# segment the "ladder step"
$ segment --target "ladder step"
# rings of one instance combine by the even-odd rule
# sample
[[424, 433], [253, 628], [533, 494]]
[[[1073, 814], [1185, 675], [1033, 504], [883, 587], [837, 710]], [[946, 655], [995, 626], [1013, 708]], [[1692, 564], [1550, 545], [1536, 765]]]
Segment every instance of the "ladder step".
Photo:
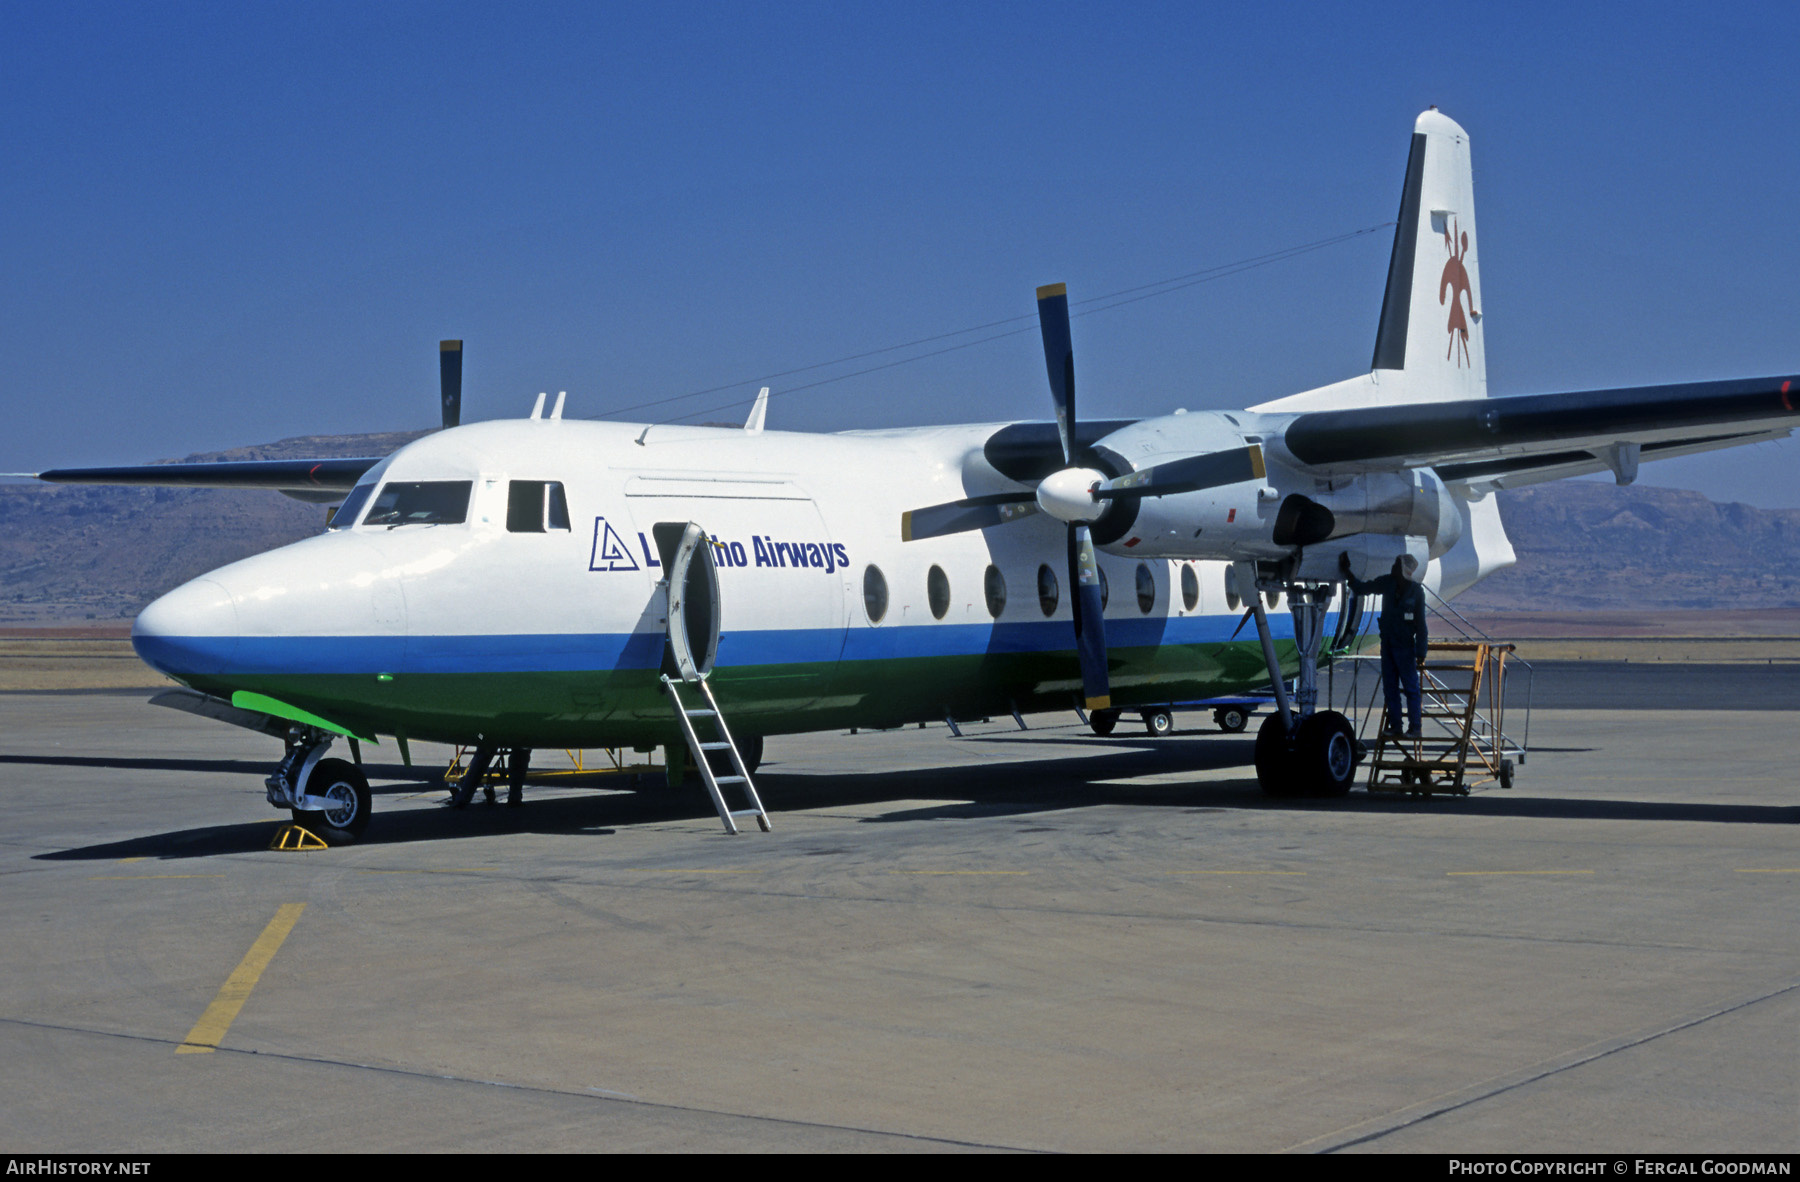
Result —
[[698, 717], [717, 717], [714, 711], [706, 709], [694, 709], [685, 711], [689, 718]]
[[716, 777], [714, 782], [719, 785], [742, 783], [747, 782], [746, 777], [733, 775]]
[[764, 815], [760, 809], [744, 809], [742, 810], [734, 810], [730, 814], [733, 818], [754, 817], [761, 817]]
[[729, 750], [731, 745], [724, 742], [717, 742], [707, 743], [703, 742], [700, 745], [703, 750], [711, 751], [714, 750]]

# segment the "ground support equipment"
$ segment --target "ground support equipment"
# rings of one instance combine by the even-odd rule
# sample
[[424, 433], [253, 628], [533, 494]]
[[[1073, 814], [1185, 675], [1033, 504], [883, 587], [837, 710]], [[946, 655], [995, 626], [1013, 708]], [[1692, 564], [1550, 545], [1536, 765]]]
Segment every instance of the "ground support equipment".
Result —
[[1523, 750], [1508, 739], [1504, 729], [1504, 677], [1506, 661], [1515, 646], [1487, 640], [1432, 641], [1420, 669], [1422, 705], [1422, 738], [1412, 739], [1398, 734], [1403, 720], [1388, 717], [1384, 706], [1369, 765], [1367, 791], [1422, 796], [1437, 794], [1466, 795], [1474, 788], [1495, 784], [1510, 789], [1516, 761], [1523, 762]]
[[[727, 833], [738, 834], [737, 819], [754, 817], [763, 832], [772, 830], [771, 821], [755, 790], [751, 777], [704, 675], [688, 678], [672, 677], [664, 674], [661, 681], [674, 706], [689, 748]], [[717, 775], [711, 763], [711, 753], [719, 751], [728, 752], [733, 774]], [[697, 719], [709, 720], [717, 737], [709, 742], [701, 739], [695, 725]], [[698, 693], [705, 705], [690, 708], [682, 698], [680, 688], [685, 685]], [[737, 788], [746, 802], [744, 807], [733, 809], [722, 792], [726, 788]]]

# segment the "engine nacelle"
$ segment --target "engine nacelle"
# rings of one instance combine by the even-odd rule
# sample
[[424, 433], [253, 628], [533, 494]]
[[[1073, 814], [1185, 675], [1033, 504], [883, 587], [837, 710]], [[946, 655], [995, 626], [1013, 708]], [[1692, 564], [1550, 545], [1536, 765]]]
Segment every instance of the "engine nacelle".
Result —
[[[1095, 524], [1095, 542], [1109, 553], [1134, 556], [1241, 561], [1278, 561], [1307, 555], [1308, 548], [1332, 542], [1331, 556], [1347, 548], [1337, 541], [1360, 535], [1412, 540], [1375, 546], [1368, 554], [1424, 550], [1418, 557], [1438, 557], [1452, 548], [1462, 533], [1462, 514], [1442, 480], [1429, 469], [1358, 474], [1327, 480], [1265, 452], [1265, 478], [1191, 492], [1113, 501]], [[1117, 468], [1141, 469], [1196, 455], [1263, 443], [1269, 436], [1265, 421], [1256, 415], [1203, 412], [1142, 421], [1103, 437], [1094, 450]]]
[[1422, 538], [1434, 559], [1449, 551], [1462, 536], [1462, 515], [1444, 483], [1429, 468], [1404, 472], [1360, 474], [1330, 491], [1288, 494], [1278, 510], [1272, 539], [1278, 544], [1303, 547], [1360, 534]]

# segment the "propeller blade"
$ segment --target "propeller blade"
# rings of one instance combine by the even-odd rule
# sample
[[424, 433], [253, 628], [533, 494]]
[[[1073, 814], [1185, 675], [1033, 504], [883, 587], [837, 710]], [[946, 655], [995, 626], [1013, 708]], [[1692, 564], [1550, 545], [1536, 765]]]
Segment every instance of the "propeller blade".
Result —
[[1065, 465], [1074, 463], [1076, 418], [1072, 347], [1066, 285], [1059, 283], [1037, 288], [1038, 308], [1048, 374]]
[[1078, 656], [1081, 668], [1085, 706], [1089, 711], [1109, 708], [1111, 702], [1105, 639], [1100, 575], [1088, 526], [1076, 525], [1069, 529], [1069, 570], [1073, 594], [1071, 603]]
[[904, 512], [901, 518], [901, 536], [903, 541], [911, 541], [982, 529], [1022, 518], [1038, 511], [1034, 492], [1017, 492], [985, 495]]
[[459, 426], [462, 385], [462, 340], [442, 340], [440, 344], [440, 379], [442, 410], [442, 426], [446, 429]]
[[1092, 494], [1098, 500], [1110, 500], [1128, 496], [1164, 496], [1222, 486], [1265, 477], [1266, 468], [1261, 447], [1253, 444], [1246, 447], [1192, 456], [1139, 470], [1117, 479]]

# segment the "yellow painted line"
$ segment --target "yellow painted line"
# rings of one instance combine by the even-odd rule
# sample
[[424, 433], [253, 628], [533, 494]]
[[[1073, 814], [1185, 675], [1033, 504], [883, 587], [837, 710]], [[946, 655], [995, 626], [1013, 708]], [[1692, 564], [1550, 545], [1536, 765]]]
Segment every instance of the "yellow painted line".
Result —
[[260, 977], [295, 925], [306, 904], [282, 905], [177, 1049], [177, 1054], [210, 1053], [217, 1048]]
[[89, 876], [88, 881], [127, 880], [181, 879], [200, 878], [224, 878], [224, 874], [156, 874], [154, 875], [121, 875]]
[[125, 864], [138, 862], [146, 860], [147, 856], [133, 856], [119, 859], [120, 864]]
[[1800, 874], [1800, 868], [1740, 868], [1734, 872], [1741, 873], [1778, 874]]
[[623, 868], [624, 872], [631, 873], [692, 874], [716, 874], [731, 875], [760, 873], [759, 869], [703, 869], [699, 868], [683, 869], [657, 868]]
[[891, 870], [889, 874], [928, 876], [1020, 876], [1027, 875], [1029, 871], [995, 870]]
[[1305, 876], [1307, 872], [1253, 870], [1178, 870], [1165, 872], [1174, 875], [1228, 875]]
[[1592, 875], [1597, 872], [1593, 870], [1505, 870], [1503, 871], [1483, 871], [1447, 872], [1447, 876], [1540, 876], [1563, 875]]

